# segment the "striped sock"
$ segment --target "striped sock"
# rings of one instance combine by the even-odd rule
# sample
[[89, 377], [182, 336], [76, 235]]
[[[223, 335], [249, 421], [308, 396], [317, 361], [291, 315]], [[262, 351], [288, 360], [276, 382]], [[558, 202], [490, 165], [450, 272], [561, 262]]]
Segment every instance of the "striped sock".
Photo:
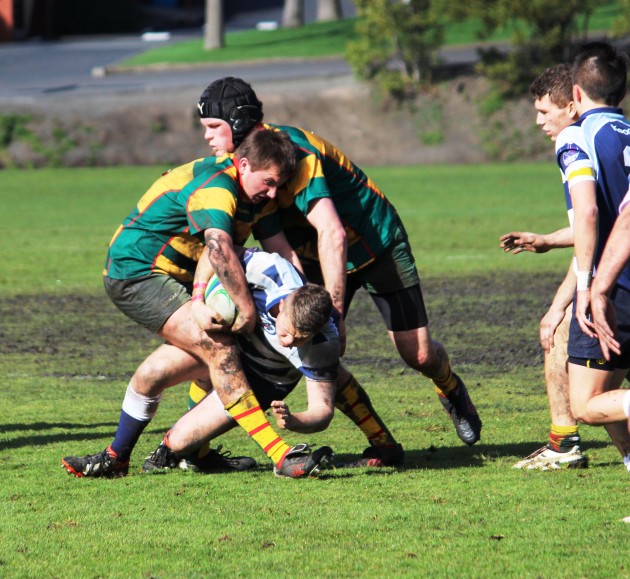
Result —
[[568, 426], [559, 426], [552, 423], [549, 435], [549, 445], [555, 452], [567, 452], [576, 445], [580, 445], [581, 439], [578, 430], [578, 425]]
[[265, 415], [254, 393], [249, 391], [226, 409], [228, 412], [249, 435], [264, 451], [276, 466], [280, 466], [285, 456], [291, 449], [274, 430]]
[[457, 388], [459, 383], [451, 368], [450, 363], [447, 358], [446, 365], [446, 370], [442, 376], [433, 378], [433, 382], [435, 385], [435, 390], [439, 396], [445, 397]]
[[194, 381], [192, 381], [189, 388], [189, 393], [188, 408], [190, 409], [197, 405], [206, 396], [207, 392], [202, 388]]
[[[202, 388], [193, 380], [190, 385], [189, 390], [188, 409], [190, 410], [203, 400], [208, 393]], [[204, 442], [199, 448], [197, 452], [197, 458], [202, 458], [208, 454], [210, 449], [210, 442]]]
[[353, 376], [346, 386], [345, 386], [336, 394], [335, 401], [335, 407], [341, 411], [357, 425], [366, 436], [371, 445], [378, 446], [395, 445], [396, 441], [373, 408], [369, 397], [363, 388]]

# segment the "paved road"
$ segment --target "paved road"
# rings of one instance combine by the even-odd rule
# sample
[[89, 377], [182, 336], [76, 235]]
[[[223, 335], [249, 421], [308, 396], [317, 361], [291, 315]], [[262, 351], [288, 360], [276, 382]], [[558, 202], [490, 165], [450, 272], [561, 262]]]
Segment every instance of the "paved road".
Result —
[[[111, 66], [135, 54], [153, 47], [154, 43], [143, 42], [139, 37], [112, 37], [110, 38], [69, 40], [54, 42], [33, 41], [0, 45], [0, 100], [28, 103], [54, 95], [88, 96], [95, 93], [155, 92], [161, 89], [197, 87], [208, 79], [229, 74], [246, 78], [251, 82], [293, 80], [347, 76], [352, 73], [346, 62], [340, 58], [309, 60], [289, 62], [241, 63], [214, 65], [181, 70], [173, 69], [165, 71], [107, 75], [103, 77], [92, 76], [94, 69]], [[475, 58], [474, 48], [445, 50], [443, 56], [446, 62], [472, 62]], [[183, 36], [175, 34], [170, 42], [181, 40]]]
[[[295, 61], [223, 64], [185, 69], [174, 69], [159, 71], [95, 76], [94, 71], [106, 69], [129, 57], [154, 47], [159, 43], [142, 41], [141, 35], [86, 38], [70, 38], [59, 41], [33, 40], [0, 45], [0, 103], [36, 104], [45, 106], [47, 98], [57, 101], [65, 96], [79, 98], [97, 94], [111, 95], [137, 93], [159, 93], [159, 90], [197, 88], [210, 79], [230, 74], [246, 78], [253, 83], [320, 78], [351, 77], [351, 70], [342, 58]], [[280, 21], [282, 11], [274, 7], [235, 15], [226, 24], [226, 31], [250, 29], [263, 20]], [[446, 62], [469, 63], [476, 59], [475, 49], [444, 50], [443, 57]], [[169, 44], [186, 38], [201, 37], [201, 29], [173, 31]], [[311, 22], [315, 16], [315, 2], [306, 2], [305, 21]], [[342, 0], [345, 16], [355, 16], [353, 4], [348, 0]]]
[[166, 71], [107, 75], [101, 78], [92, 75], [94, 68], [110, 66], [153, 46], [137, 38], [121, 37], [97, 40], [79, 40], [55, 42], [30, 42], [5, 45], [0, 48], [0, 99], [27, 102], [53, 95], [66, 94], [76, 96], [88, 96], [96, 92], [116, 93], [134, 91], [158, 91], [162, 88], [184, 88], [190, 86], [198, 87], [208, 78], [230, 74], [247, 78], [252, 82], [263, 79], [267, 81], [349, 75], [350, 69], [343, 59], [330, 59], [311, 61], [257, 64], [209, 65], [204, 67], [180, 70], [174, 69]]

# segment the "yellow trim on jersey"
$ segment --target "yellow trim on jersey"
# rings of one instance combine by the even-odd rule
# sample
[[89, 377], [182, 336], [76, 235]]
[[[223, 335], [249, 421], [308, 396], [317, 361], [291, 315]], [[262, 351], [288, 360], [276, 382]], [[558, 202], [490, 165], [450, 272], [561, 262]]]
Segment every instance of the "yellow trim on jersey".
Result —
[[288, 195], [278, 195], [278, 203], [281, 208], [286, 208], [292, 205], [294, 201], [294, 196], [308, 187], [312, 179], [317, 178], [324, 178], [323, 167], [317, 156], [313, 154], [310, 154], [299, 161], [295, 175], [283, 186], [283, 191], [288, 192]]
[[111, 247], [114, 242], [120, 233], [124, 228], [125, 227], [121, 224], [117, 229], [112, 238], [109, 245]]
[[595, 174], [592, 168], [588, 167], [584, 167], [582, 168], [578, 168], [572, 171], [570, 170], [567, 174], [567, 180], [571, 181], [576, 178], [581, 177], [591, 177], [595, 181]]
[[[345, 169], [351, 174], [355, 174], [355, 168], [351, 160], [336, 147], [321, 137], [309, 132], [303, 130], [303, 132], [310, 144], [321, 152], [325, 156], [336, 161], [339, 165]], [[367, 179], [365, 185], [379, 196], [384, 198], [384, 194], [380, 191], [374, 182], [366, 175]], [[320, 173], [318, 176], [324, 176]], [[297, 191], [301, 191], [300, 187]], [[300, 163], [304, 162], [303, 159]], [[320, 164], [320, 170], [322, 167]]]
[[204, 246], [196, 237], [184, 233], [179, 236], [171, 239], [168, 245], [185, 256], [196, 262], [199, 260]]
[[153, 270], [156, 272], [160, 271], [181, 282], [186, 283], [191, 282], [193, 278], [190, 272], [185, 269], [176, 266], [172, 261], [162, 254], [157, 257], [155, 261]]
[[223, 211], [229, 215], [234, 216], [236, 212], [237, 200], [231, 192], [221, 187], [210, 187], [195, 191], [190, 197], [188, 202], [187, 209], [191, 213], [195, 211], [203, 211], [209, 209], [215, 209]]
[[149, 205], [166, 192], [171, 191], [179, 191], [194, 178], [194, 165], [203, 159], [198, 159], [194, 161], [170, 170], [165, 173], [155, 182], [151, 186], [138, 202], [137, 208], [140, 213], [143, 213]]

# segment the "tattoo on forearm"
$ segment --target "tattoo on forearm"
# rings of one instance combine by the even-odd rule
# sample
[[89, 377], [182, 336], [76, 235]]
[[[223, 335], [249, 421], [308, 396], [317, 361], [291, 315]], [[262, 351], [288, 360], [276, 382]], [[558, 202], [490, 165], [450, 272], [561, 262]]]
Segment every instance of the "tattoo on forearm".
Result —
[[208, 257], [210, 262], [218, 276], [223, 279], [230, 279], [230, 271], [228, 265], [228, 256], [225, 250], [223, 242], [219, 236], [215, 234], [209, 234], [207, 239], [208, 253]]

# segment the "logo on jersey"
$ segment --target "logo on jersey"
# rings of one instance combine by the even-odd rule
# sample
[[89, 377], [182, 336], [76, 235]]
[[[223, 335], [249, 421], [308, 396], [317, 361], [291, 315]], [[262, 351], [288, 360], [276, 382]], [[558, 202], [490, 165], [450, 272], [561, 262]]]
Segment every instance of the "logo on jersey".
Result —
[[264, 332], [269, 335], [276, 335], [276, 328], [275, 324], [267, 313], [259, 312], [259, 318], [261, 322]]
[[579, 150], [571, 149], [570, 149], [563, 154], [563, 161], [565, 165], [569, 165], [578, 159], [580, 152]]
[[616, 132], [626, 136], [630, 135], [630, 127], [624, 129], [620, 128], [614, 124], [610, 124], [611, 128]]

